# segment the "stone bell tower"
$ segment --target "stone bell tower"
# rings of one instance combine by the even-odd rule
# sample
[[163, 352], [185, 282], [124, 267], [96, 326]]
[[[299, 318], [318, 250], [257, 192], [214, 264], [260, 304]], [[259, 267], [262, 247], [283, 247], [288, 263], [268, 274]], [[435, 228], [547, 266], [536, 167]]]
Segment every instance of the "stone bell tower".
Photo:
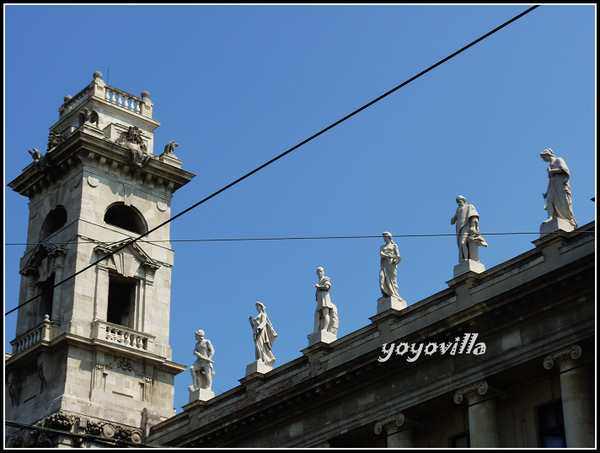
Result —
[[[169, 142], [161, 155], [155, 154], [154, 131], [161, 123], [152, 118], [152, 105], [147, 91], [137, 97], [105, 84], [101, 73], [95, 72], [93, 81], [74, 97], [67, 96], [59, 110], [59, 121], [51, 127], [46, 152], [29, 151], [34, 160], [8, 187], [29, 198], [29, 221], [26, 250], [20, 262], [21, 281], [16, 336], [11, 342], [12, 353], [5, 363], [5, 418], [13, 424], [7, 424], [7, 446], [84, 446], [141, 444], [149, 426], [174, 415], [174, 377], [187, 367], [173, 362], [169, 340], [170, 290], [173, 260], [169, 224], [153, 229], [169, 219], [172, 194], [196, 176], [180, 167], [182, 163], [173, 152], [177, 143]], [[38, 430], [25, 429], [29, 425], [39, 426]], [[148, 232], [141, 240], [133, 240]]]

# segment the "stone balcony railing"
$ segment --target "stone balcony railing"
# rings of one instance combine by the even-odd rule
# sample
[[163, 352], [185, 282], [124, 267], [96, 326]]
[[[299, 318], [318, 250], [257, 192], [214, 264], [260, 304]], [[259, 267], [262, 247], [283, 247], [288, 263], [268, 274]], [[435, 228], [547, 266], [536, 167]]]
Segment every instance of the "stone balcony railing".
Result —
[[68, 95], [64, 99], [64, 104], [59, 108], [60, 118], [61, 118], [73, 111], [77, 110], [78, 107], [89, 99], [93, 97], [102, 99], [110, 104], [128, 111], [132, 113], [141, 115], [152, 119], [152, 109], [153, 105], [149, 98], [149, 93], [145, 91], [141, 93], [141, 98], [130, 94], [116, 88], [106, 85], [102, 79], [102, 74], [99, 72], [95, 72], [93, 82], [73, 97]]
[[105, 88], [105, 95], [104, 99], [108, 102], [112, 104], [135, 113], [141, 113], [142, 100], [139, 98], [117, 89], [106, 85]]
[[51, 322], [48, 315], [46, 315], [44, 320], [42, 323], [11, 341], [12, 349], [12, 354], [13, 356], [43, 341], [48, 342], [55, 338], [57, 330], [58, 324]]
[[145, 352], [153, 353], [154, 349], [155, 337], [149, 334], [140, 332], [130, 328], [123, 326], [95, 319], [92, 325], [92, 337], [137, 350]]

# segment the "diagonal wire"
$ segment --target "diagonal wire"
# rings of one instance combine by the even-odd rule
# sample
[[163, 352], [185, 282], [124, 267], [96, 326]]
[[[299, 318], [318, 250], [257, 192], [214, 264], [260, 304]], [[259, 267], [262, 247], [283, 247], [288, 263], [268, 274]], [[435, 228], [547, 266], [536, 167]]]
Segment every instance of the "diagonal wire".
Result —
[[[463, 52], [507, 26], [537, 8], [539, 4], [531, 7], [487, 33], [478, 38], [450, 55], [440, 60], [436, 63], [371, 101], [294, 146], [215, 192], [177, 214], [171, 218], [136, 238], [132, 238], [98, 260], [54, 285], [49, 291], [91, 268], [111, 256], [153, 232], [234, 186], [294, 151], [309, 142], [342, 123], [422, 76]], [[37, 295], [5, 313], [5, 316], [13, 312], [23, 306], [38, 298], [41, 294]]]

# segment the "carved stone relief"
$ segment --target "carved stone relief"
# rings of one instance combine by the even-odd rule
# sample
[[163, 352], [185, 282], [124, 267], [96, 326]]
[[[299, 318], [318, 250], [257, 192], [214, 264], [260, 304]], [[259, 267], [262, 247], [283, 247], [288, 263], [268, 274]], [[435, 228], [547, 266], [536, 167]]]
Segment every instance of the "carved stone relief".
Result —
[[99, 116], [98, 112], [94, 110], [91, 111], [87, 108], [85, 108], [80, 111], [79, 116], [79, 126], [81, 126], [87, 122], [89, 122], [93, 124], [97, 127], [99, 127]]
[[130, 126], [127, 132], [121, 134], [121, 135], [116, 141], [117, 144], [129, 150], [129, 156], [131, 163], [139, 167], [143, 167], [153, 157], [147, 150], [147, 145], [143, 139], [142, 132], [137, 126]]
[[141, 443], [143, 439], [143, 433], [142, 429], [127, 426], [105, 421], [67, 414], [59, 411], [43, 419], [38, 425], [44, 428], [49, 428], [64, 431], [75, 434], [98, 436], [105, 438], [137, 444]]
[[48, 151], [49, 151], [63, 143], [65, 141], [65, 137], [61, 134], [57, 132], [50, 132], [48, 138], [47, 152]]

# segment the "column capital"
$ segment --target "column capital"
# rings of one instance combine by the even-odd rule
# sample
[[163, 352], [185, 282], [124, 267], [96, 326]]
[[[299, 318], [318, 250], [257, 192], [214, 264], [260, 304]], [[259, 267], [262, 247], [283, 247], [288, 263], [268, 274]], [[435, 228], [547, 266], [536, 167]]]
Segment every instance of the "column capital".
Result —
[[380, 435], [385, 428], [386, 433], [392, 429], [399, 428], [407, 421], [403, 413], [399, 413], [399, 414], [382, 419], [376, 422], [374, 429], [375, 434]]
[[454, 397], [454, 402], [457, 404], [463, 403], [462, 402], [465, 397], [469, 400], [475, 398], [479, 398], [487, 393], [490, 387], [488, 383], [484, 380], [481, 380], [468, 385], [461, 388], [455, 392]]
[[553, 366], [555, 361], [557, 361], [559, 365], [561, 372], [565, 365], [570, 364], [572, 360], [575, 360], [581, 357], [582, 353], [582, 348], [578, 345], [571, 345], [571, 346], [558, 350], [546, 356], [543, 361], [543, 365], [545, 369], [550, 370]]

